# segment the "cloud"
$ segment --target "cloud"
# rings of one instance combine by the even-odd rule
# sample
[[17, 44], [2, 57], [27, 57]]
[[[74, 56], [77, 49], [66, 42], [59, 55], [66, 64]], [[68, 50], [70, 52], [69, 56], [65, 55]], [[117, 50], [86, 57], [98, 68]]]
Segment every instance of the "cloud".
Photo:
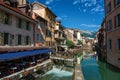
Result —
[[90, 10], [92, 11], [90, 12], [95, 12], [93, 13], [98, 12], [103, 12], [104, 10], [104, 8], [102, 6], [98, 5]]
[[73, 5], [75, 5], [81, 2], [79, 1], [81, 0], [74, 0]]
[[69, 17], [65, 15], [61, 16], [59, 16], [55, 19], [60, 20], [67, 19]]
[[53, 2], [53, 0], [46, 0], [45, 4], [47, 4], [47, 5]]
[[84, 9], [83, 12], [86, 12], [86, 9]]
[[81, 24], [80, 27], [84, 27], [93, 28], [97, 28], [101, 25], [89, 24]]

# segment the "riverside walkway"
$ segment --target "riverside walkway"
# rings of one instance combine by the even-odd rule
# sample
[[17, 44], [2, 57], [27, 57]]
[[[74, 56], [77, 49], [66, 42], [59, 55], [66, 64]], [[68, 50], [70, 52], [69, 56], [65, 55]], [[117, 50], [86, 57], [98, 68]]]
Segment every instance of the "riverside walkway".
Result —
[[81, 68], [80, 64], [76, 64], [75, 67], [75, 75], [74, 80], [84, 80], [83, 74]]
[[83, 57], [84, 56], [81, 56], [77, 58], [77, 64], [75, 64], [74, 79], [72, 80], [84, 80], [84, 78], [81, 67], [81, 61]]

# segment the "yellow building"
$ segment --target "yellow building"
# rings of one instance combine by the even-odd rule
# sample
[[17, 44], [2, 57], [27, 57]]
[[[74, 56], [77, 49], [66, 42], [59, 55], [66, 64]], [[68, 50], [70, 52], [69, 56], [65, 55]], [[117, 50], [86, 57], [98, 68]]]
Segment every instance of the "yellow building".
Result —
[[46, 20], [47, 20], [47, 24], [46, 35], [46, 39], [45, 37], [46, 42], [46, 46], [52, 47], [56, 46], [56, 41], [55, 40], [54, 33], [55, 29], [54, 31], [55, 26], [55, 22], [56, 16], [48, 7], [38, 2], [34, 2], [33, 5], [33, 12], [36, 13]]

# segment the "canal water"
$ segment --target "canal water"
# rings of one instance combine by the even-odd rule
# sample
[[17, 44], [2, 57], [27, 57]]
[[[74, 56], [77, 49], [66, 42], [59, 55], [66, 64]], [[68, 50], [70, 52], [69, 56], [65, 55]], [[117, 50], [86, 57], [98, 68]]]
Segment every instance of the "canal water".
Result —
[[99, 61], [97, 61], [95, 57], [91, 56], [88, 56], [84, 58], [81, 63], [83, 73], [85, 80], [120, 80], [120, 70], [115, 68], [112, 66], [103, 62]]
[[36, 80], [71, 80], [72, 79], [72, 75], [73, 73], [68, 71], [62, 70], [61, 72], [61, 70], [57, 68], [53, 68], [52, 70], [47, 72], [42, 78]]

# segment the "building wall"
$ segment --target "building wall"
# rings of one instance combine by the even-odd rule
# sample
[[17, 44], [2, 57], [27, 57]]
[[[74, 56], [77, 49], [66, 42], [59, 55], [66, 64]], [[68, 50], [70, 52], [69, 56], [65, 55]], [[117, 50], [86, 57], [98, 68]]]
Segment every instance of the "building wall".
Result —
[[36, 13], [38, 12], [34, 12], [32, 15], [32, 18], [36, 20], [37, 20], [37, 24], [35, 28], [35, 32], [34, 30], [35, 34], [35, 46], [45, 46], [46, 30], [47, 26], [47, 21], [41, 17], [41, 16]]
[[47, 31], [45, 32], [49, 32], [49, 35], [46, 35], [46, 40], [45, 38], [46, 42], [46, 46], [53, 46], [53, 48], [56, 44], [54, 31], [55, 25], [55, 20], [56, 17], [53, 12], [52, 14], [52, 11], [51, 11], [44, 5], [40, 3], [35, 3], [34, 2], [33, 7], [36, 6], [38, 6], [38, 9], [37, 10], [33, 8], [33, 11], [40, 15], [42, 17], [46, 20], [47, 20]]
[[77, 34], [77, 40], [81, 40], [82, 41], [81, 33], [78, 31]]
[[[115, 7], [115, 2], [113, 2], [117, 0], [105, 0], [105, 11], [107, 12], [107, 7], [110, 2], [111, 2], [111, 11], [109, 13], [106, 13], [106, 17], [105, 21], [107, 30], [107, 62], [115, 66], [120, 68], [120, 51], [118, 49], [118, 38], [120, 38], [120, 34], [119, 36], [120, 32], [120, 28], [118, 27], [116, 27], [116, 17], [115, 17], [119, 12], [120, 14], [120, 5], [119, 7], [120, 4], [116, 6]], [[112, 28], [113, 29], [109, 30], [107, 29], [109, 28], [107, 24], [109, 23], [107, 23], [111, 18], [112, 22], [112, 26], [111, 24]], [[109, 46], [110, 48], [109, 40], [111, 40], [112, 47], [110, 50]]]
[[[31, 45], [34, 45], [33, 38], [33, 30], [34, 26], [33, 23], [28, 24], [30, 25], [29, 28], [30, 26], [30, 31], [24, 29], [18, 28], [16, 26], [16, 21], [18, 20], [16, 20], [18, 17], [14, 15], [11, 14], [12, 18], [12, 24], [11, 25], [5, 24], [4, 25], [1, 21], [0, 24], [0, 32], [4, 33], [8, 33], [13, 35], [12, 42], [13, 42], [12, 45], [13, 46], [17, 45], [16, 44], [16, 35], [21, 34], [19, 35], [25, 36], [29, 36], [31, 39]], [[0, 13], [6, 12], [7, 11], [0, 10]], [[25, 20], [24, 18], [23, 20]], [[27, 21], [27, 20], [26, 19], [26, 21]]]

